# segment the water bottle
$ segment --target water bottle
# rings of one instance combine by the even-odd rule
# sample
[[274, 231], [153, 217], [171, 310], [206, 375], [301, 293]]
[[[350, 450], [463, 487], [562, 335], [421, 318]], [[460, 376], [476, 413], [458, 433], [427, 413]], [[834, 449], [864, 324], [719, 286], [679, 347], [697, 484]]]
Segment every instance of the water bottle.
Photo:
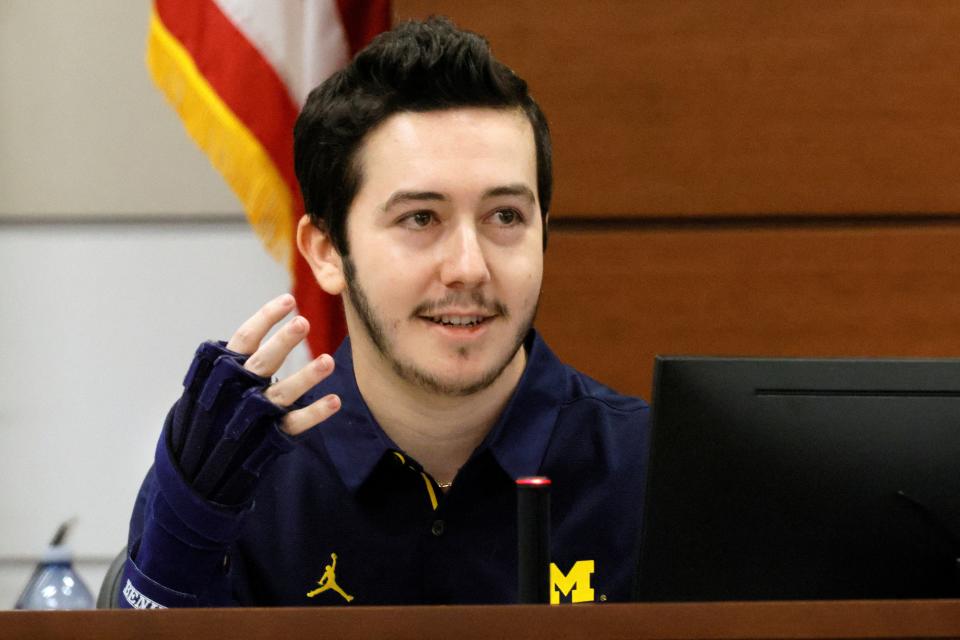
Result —
[[94, 609], [94, 599], [90, 591], [72, 566], [72, 552], [65, 542], [66, 535], [71, 523], [68, 521], [60, 527], [42, 556], [40, 562], [16, 603], [15, 609], [45, 610]]

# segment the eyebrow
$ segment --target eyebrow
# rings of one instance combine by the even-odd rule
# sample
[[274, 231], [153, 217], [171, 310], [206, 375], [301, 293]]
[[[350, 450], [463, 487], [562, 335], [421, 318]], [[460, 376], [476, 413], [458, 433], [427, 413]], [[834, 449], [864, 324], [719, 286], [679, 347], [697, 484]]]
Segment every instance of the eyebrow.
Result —
[[382, 207], [382, 211], [387, 211], [398, 204], [406, 203], [416, 201], [445, 201], [449, 198], [442, 193], [429, 191], [397, 191], [391, 195]]
[[536, 198], [532, 190], [526, 185], [522, 183], [516, 183], [514, 184], [494, 187], [484, 192], [481, 199], [486, 199], [495, 197], [510, 196], [518, 196], [525, 199], [530, 203], [535, 202]]
[[[428, 191], [397, 191], [390, 196], [382, 207], [382, 211], [387, 211], [397, 205], [411, 202], [434, 201], [445, 201], [449, 200], [448, 196], [440, 192]], [[514, 196], [523, 198], [531, 203], [535, 202], [536, 198], [533, 192], [527, 185], [520, 183], [491, 187], [482, 193], [481, 199], [486, 199], [507, 196]]]

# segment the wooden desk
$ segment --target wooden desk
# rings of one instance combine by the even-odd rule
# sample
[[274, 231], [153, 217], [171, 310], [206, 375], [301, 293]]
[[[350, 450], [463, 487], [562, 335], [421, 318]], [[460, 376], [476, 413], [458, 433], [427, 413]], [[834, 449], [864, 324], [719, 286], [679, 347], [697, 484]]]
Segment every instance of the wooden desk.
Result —
[[580, 639], [595, 640], [639, 638], [656, 639], [744, 639], [778, 638], [801, 639], [842, 638], [960, 638], [960, 600], [920, 601], [879, 601], [651, 604], [618, 604], [575, 606], [478, 606], [331, 608], [170, 610], [160, 611], [0, 612], [0, 638], [98, 638], [177, 639], [181, 638], [280, 639], [306, 638], [315, 639], [395, 638], [461, 640], [484, 639]]

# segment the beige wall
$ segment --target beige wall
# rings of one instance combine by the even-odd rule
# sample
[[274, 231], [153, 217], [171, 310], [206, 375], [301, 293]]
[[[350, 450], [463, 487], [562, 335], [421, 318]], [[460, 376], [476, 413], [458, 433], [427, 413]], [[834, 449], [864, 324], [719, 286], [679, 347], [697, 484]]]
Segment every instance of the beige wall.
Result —
[[135, 491], [148, 467], [165, 412], [176, 395], [193, 349], [202, 339], [222, 337], [267, 298], [286, 289], [286, 272], [263, 252], [243, 218], [238, 203], [183, 130], [178, 119], [151, 84], [143, 61], [149, 4], [146, 0], [0, 0], [0, 447], [0, 608], [10, 608], [44, 545], [62, 520], [78, 517], [73, 544], [81, 560], [80, 570], [94, 590], [110, 558], [123, 546]]
[[236, 200], [186, 135], [159, 92], [154, 90], [144, 64], [145, 39], [150, 5], [147, 0], [2, 0], [0, 8], [0, 216], [61, 215], [225, 214], [235, 216], [239, 210]]

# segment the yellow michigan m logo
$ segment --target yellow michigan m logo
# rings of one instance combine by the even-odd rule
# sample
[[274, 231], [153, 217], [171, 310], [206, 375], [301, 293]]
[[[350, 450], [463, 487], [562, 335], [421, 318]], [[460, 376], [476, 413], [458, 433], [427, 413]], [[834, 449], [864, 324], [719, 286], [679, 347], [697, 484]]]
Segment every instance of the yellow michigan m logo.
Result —
[[576, 562], [567, 574], [563, 573], [554, 562], [550, 564], [550, 604], [559, 604], [561, 594], [569, 598], [569, 602], [573, 603], [590, 602], [594, 601], [594, 590], [591, 585], [591, 578], [595, 569], [595, 560], [582, 560]]

